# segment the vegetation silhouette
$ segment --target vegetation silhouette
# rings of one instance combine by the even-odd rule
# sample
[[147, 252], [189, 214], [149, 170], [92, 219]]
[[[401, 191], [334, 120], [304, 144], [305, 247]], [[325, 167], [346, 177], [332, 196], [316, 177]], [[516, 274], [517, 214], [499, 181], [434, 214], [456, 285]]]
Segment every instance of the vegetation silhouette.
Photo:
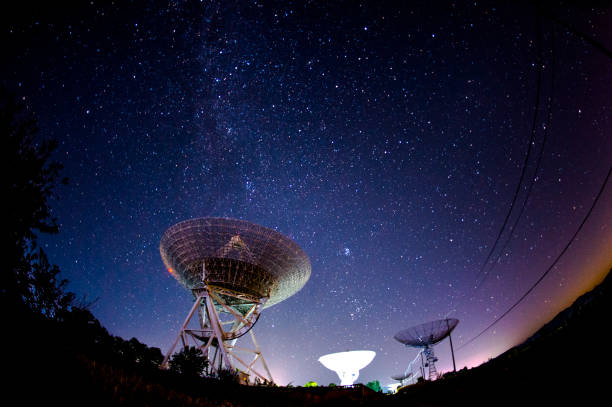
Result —
[[[84, 377], [75, 376], [73, 369], [79, 370], [74, 364], [83, 358], [111, 363], [117, 366], [136, 368], [142, 371], [157, 369], [163, 358], [158, 348], [150, 348], [133, 338], [129, 341], [110, 335], [86, 307], [76, 303], [75, 294], [66, 290], [67, 280], [59, 277], [59, 267], [50, 263], [45, 252], [37, 246], [39, 233], [57, 233], [59, 228], [49, 202], [57, 197], [56, 192], [59, 186], [68, 182], [59, 176], [63, 165], [52, 158], [57, 142], [39, 137], [35, 118], [15, 96], [4, 87], [0, 87], [0, 128], [3, 146], [4, 161], [8, 166], [6, 191], [9, 198], [5, 200], [5, 219], [9, 237], [5, 258], [6, 264], [0, 272], [0, 305], [5, 312], [4, 326], [12, 335], [2, 335], [3, 349], [8, 349], [5, 360], [6, 369], [11, 373], [6, 383], [8, 389], [20, 395], [20, 400], [26, 404], [41, 400], [48, 402], [56, 395], [63, 402], [70, 398], [58, 391], [66, 386], [63, 377], [70, 377], [78, 384]], [[29, 391], [26, 385], [31, 379], [33, 371], [42, 377], [40, 391]], [[75, 385], [73, 395], [85, 392], [88, 386], [80, 387]]]
[[57, 233], [59, 229], [56, 220], [52, 215], [50, 200], [56, 196], [56, 190], [59, 185], [67, 183], [67, 179], [60, 177], [61, 164], [50, 158], [57, 145], [56, 141], [41, 139], [38, 135], [38, 130], [35, 118], [6, 88], [0, 86], [0, 123], [7, 180], [6, 193], [8, 199], [4, 200], [5, 220], [8, 231], [9, 239], [4, 258], [6, 263], [0, 275], [0, 304], [4, 309], [11, 309], [10, 324], [21, 320], [24, 314], [33, 313], [51, 320], [61, 308], [69, 307], [74, 299], [74, 294], [64, 292], [66, 281], [56, 279], [59, 272], [56, 266], [50, 265], [44, 252], [37, 247], [38, 233]]
[[373, 380], [375, 381], [371, 381], [366, 384], [367, 387], [376, 392], [382, 392], [382, 389], [379, 381], [377, 380]]
[[209, 365], [208, 361], [204, 356], [200, 349], [192, 346], [186, 346], [180, 351], [174, 354], [170, 360], [169, 365], [169, 369], [174, 372], [180, 374], [197, 377], [202, 376]]
[[240, 374], [238, 370], [234, 369], [227, 368], [223, 368], [218, 370], [215, 377], [221, 381], [227, 384], [240, 384], [241, 380], [240, 379]]

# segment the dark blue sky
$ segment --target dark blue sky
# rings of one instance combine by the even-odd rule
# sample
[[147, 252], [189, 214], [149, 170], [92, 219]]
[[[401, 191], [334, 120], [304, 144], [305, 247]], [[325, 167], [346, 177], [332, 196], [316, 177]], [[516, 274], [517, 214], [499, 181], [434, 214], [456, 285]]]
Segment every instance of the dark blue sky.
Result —
[[[53, 204], [62, 232], [42, 239], [51, 260], [60, 266], [74, 293], [97, 300], [92, 311], [112, 333], [167, 350], [189, 308], [191, 297], [165, 269], [158, 251], [163, 231], [181, 220], [205, 216], [235, 217], [273, 228], [295, 240], [311, 258], [312, 276], [301, 292], [264, 312], [254, 330], [275, 378], [279, 383], [337, 382], [337, 377], [316, 361], [321, 354], [367, 348], [378, 355], [358, 380], [391, 382], [389, 376], [401, 372], [418, 351], [404, 348], [391, 337], [400, 329], [450, 315], [461, 320], [452, 338], [457, 349], [507, 310], [554, 261], [584, 219], [602, 185], [612, 161], [612, 60], [549, 17], [553, 16], [611, 49], [612, 19], [609, 8], [546, 7], [539, 36], [535, 9], [528, 4], [493, 6], [486, 1], [466, 5], [384, 2], [148, 2], [140, 0], [112, 5], [97, 1], [76, 6], [24, 7], [3, 24], [3, 47], [8, 55], [2, 67], [3, 84], [16, 93], [38, 118], [41, 136], [59, 140], [57, 157], [70, 181]], [[612, 265], [612, 190], [608, 185], [576, 240], [551, 272], [524, 302], [492, 329], [456, 352], [458, 367], [476, 365], [520, 342], [601, 278]], [[508, 212], [520, 179], [532, 135], [533, 141], [515, 207], [478, 288], [482, 268]], [[452, 367], [446, 341], [437, 347], [442, 372]], [[542, 52], [540, 102], [534, 123], [538, 76], [538, 43]], [[527, 205], [516, 228], [510, 232], [534, 178]]]

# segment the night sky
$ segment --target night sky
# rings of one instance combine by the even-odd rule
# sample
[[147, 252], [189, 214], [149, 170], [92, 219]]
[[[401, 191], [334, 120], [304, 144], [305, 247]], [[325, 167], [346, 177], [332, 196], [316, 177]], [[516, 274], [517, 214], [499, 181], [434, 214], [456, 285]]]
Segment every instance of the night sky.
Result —
[[[165, 229], [180, 221], [203, 216], [235, 217], [273, 228], [294, 240], [309, 256], [313, 270], [309, 281], [297, 295], [264, 311], [254, 331], [277, 383], [338, 382], [337, 376], [316, 361], [324, 353], [364, 349], [378, 352], [357, 381], [391, 383], [390, 375], [402, 372], [419, 351], [404, 347], [392, 338], [399, 329], [448, 316], [461, 320], [453, 335], [458, 368], [478, 365], [523, 340], [602, 278], [612, 265], [612, 185], [607, 185], [577, 238], [538, 287], [500, 323], [462, 348], [518, 300], [552, 264], [584, 220], [604, 182], [612, 162], [612, 60], [577, 33], [612, 49], [612, 11], [598, 7], [547, 6], [540, 25], [531, 3], [495, 6], [481, 1], [459, 6], [440, 2], [278, 2], [256, 1], [149, 2], [137, 0], [36, 7], [24, 1], [21, 10], [4, 16], [2, 82], [37, 116], [41, 137], [58, 139], [56, 159], [62, 162], [70, 184], [60, 187], [53, 208], [61, 229], [58, 235], [43, 236], [41, 243], [77, 295], [93, 301], [92, 312], [112, 334], [167, 350], [191, 305], [191, 296], [164, 268], [158, 246]], [[439, 372], [453, 368], [447, 340], [436, 347]], [[518, 189], [518, 196], [495, 250], [490, 254]], [[527, 198], [521, 218], [511, 230]]]

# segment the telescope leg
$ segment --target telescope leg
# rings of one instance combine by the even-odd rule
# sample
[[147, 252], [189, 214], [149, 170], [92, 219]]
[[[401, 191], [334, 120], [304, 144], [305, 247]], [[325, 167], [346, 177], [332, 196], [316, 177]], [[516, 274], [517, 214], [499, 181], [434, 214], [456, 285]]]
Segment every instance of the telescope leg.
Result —
[[177, 345], [179, 340], [182, 339], [183, 341], [183, 345], [185, 345], [184, 334], [185, 334], [185, 330], [187, 326], [194, 314], [199, 305], [202, 298], [204, 294], [199, 294], [196, 299], [176, 338], [162, 362], [161, 366], [166, 368], [169, 359]]
[[270, 380], [270, 382], [274, 383], [274, 381], [271, 373], [268, 367], [262, 354], [258, 344], [255, 338], [255, 336], [252, 330], [248, 332], [250, 332], [253, 343], [254, 343], [257, 354], [263, 365]]
[[217, 338], [218, 344], [218, 348], [221, 353], [222, 361], [220, 364], [221, 365], [224, 361], [227, 369], [232, 369], [233, 367], [229, 359], [225, 348], [224, 337], [219, 318], [214, 307], [214, 305], [210, 296], [206, 295], [206, 305], [212, 329], [214, 333]]
[[454, 352], [453, 346], [452, 339], [451, 335], [449, 333], [449, 337], [451, 352], [453, 364], [453, 371], [456, 372], [456, 368]]

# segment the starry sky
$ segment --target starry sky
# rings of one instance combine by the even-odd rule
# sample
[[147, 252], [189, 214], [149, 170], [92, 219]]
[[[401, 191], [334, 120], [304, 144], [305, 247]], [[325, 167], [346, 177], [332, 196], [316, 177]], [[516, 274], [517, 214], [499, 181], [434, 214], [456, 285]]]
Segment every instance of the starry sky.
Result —
[[[61, 228], [60, 233], [39, 240], [76, 295], [95, 301], [91, 309], [111, 333], [168, 350], [191, 304], [191, 297], [163, 267], [158, 244], [167, 227], [192, 217], [215, 216], [244, 219], [276, 230], [297, 242], [312, 260], [312, 278], [298, 294], [264, 311], [254, 331], [277, 383], [338, 382], [338, 377], [316, 360], [328, 352], [367, 349], [378, 353], [357, 381], [391, 383], [390, 375], [401, 373], [419, 351], [399, 345], [392, 337], [399, 329], [448, 316], [461, 320], [453, 335], [458, 368], [475, 366], [521, 342], [605, 275], [612, 265], [612, 185], [607, 185], [579, 234], [539, 286], [505, 318], [474, 341], [468, 342], [515, 303], [554, 262], [585, 218], [602, 187], [612, 161], [612, 60], [577, 32], [612, 49], [612, 12], [601, 6], [546, 6], [541, 19], [528, 1], [513, 4], [429, 2], [136, 1], [93, 1], [36, 6], [28, 2], [2, 17], [2, 82], [37, 116], [41, 136], [59, 141], [55, 158], [62, 163], [70, 184], [60, 187], [52, 206]], [[447, 340], [436, 347], [439, 372], [453, 368]]]

